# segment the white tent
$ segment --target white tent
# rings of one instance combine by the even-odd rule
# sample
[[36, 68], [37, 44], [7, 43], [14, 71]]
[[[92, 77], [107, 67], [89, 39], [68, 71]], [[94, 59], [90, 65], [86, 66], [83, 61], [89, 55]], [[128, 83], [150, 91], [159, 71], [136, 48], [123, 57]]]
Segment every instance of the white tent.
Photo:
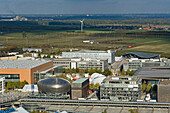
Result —
[[37, 85], [25, 85], [22, 90], [22, 92], [30, 92], [35, 91], [33, 92], [38, 92], [38, 88]]
[[89, 78], [90, 83], [95, 83], [93, 84], [99, 83], [101, 86], [101, 84], [106, 77], [107, 76], [97, 73], [93, 73], [91, 76], [90, 80]]

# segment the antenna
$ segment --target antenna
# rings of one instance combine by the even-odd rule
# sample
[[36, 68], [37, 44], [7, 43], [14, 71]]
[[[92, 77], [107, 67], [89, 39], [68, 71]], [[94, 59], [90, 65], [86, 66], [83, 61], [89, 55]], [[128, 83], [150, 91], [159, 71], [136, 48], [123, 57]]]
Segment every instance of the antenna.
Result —
[[81, 32], [83, 32], [83, 31], [84, 19], [82, 20], [80, 20], [81, 26]]

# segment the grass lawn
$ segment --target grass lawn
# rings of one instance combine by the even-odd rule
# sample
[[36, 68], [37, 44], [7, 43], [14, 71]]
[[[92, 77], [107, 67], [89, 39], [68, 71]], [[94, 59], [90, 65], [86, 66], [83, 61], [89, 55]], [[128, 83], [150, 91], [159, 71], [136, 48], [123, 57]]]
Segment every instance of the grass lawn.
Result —
[[[23, 33], [13, 33], [2, 35], [0, 37], [0, 43], [6, 45], [10, 45], [15, 46], [19, 48], [28, 47], [35, 47], [42, 48], [47, 52], [53, 48], [55, 49], [53, 50], [60, 49], [69, 48], [88, 49], [105, 50], [113, 48], [123, 47], [124, 49], [120, 51], [117, 51], [116, 55], [121, 55], [126, 52], [135, 51], [140, 51], [153, 53], [157, 53], [161, 54], [165, 56], [170, 56], [170, 38], [168, 33], [164, 34], [163, 34], [158, 37], [158, 34], [156, 34], [152, 33], [151, 35], [147, 33], [148, 34], [142, 34], [143, 30], [140, 35], [128, 34], [126, 33], [130, 33], [133, 31], [105, 31], [87, 30], [86, 29], [84, 33], [76, 32], [69, 32], [65, 30], [62, 31], [52, 31], [32, 32], [26, 33], [27, 37], [23, 37]], [[93, 40], [95, 44], [84, 43], [83, 44], [83, 40]], [[128, 46], [132, 46], [132, 48], [128, 48]]]

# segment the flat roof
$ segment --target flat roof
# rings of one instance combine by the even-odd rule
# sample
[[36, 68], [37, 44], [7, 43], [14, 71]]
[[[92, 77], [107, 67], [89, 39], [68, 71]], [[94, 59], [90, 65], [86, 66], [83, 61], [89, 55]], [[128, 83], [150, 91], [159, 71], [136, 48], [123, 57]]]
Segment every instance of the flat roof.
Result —
[[101, 51], [89, 50], [82, 50], [80, 51], [76, 51], [79, 53], [108, 53], [105, 51]]
[[145, 77], [148, 78], [170, 78], [170, 66], [160, 66], [156, 67], [144, 67], [138, 70], [140, 71], [136, 73], [137, 76], [145, 78]]
[[0, 69], [31, 69], [44, 64], [52, 61], [50, 60], [0, 60]]
[[72, 83], [82, 83], [88, 79], [89, 78], [81, 78], [77, 80]]

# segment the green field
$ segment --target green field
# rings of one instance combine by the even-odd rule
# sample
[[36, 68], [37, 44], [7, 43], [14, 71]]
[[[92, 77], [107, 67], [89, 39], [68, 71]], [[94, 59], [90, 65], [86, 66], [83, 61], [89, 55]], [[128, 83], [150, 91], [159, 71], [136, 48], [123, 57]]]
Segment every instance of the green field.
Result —
[[[102, 31], [90, 30], [86, 30], [83, 34], [78, 31], [72, 32], [74, 31], [62, 31], [30, 32], [25, 32], [26, 36], [25, 38], [23, 35], [25, 33], [14, 33], [2, 35], [0, 37], [0, 43], [4, 45], [10, 45], [15, 46], [19, 48], [28, 47], [34, 47], [43, 48], [44, 52], [47, 53], [53, 51], [53, 52], [57, 50], [58, 49], [64, 50], [68, 50], [68, 48], [89, 49], [102, 50], [113, 49], [122, 48], [123, 50], [119, 49], [116, 54], [121, 55], [126, 52], [135, 51], [141, 51], [153, 53], [158, 53], [164, 56], [170, 57], [170, 33], [168, 32], [163, 32], [155, 31], [151, 32], [143, 31], [134, 31], [136, 30], [130, 31], [121, 30], [113, 31]], [[84, 43], [82, 42], [85, 40], [93, 40], [95, 44]], [[132, 48], [128, 48], [128, 46], [132, 46]]]

